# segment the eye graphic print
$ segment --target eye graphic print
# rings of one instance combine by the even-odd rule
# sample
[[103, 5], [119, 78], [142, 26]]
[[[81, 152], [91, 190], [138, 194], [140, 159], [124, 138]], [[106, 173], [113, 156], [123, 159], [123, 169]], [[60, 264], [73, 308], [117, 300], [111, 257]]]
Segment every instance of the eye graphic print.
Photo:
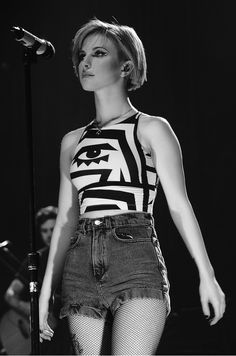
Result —
[[92, 163], [94, 163], [99, 164], [101, 160], [107, 162], [109, 157], [109, 154], [104, 155], [104, 151], [108, 151], [117, 150], [109, 144], [105, 143], [106, 144], [101, 144], [83, 147], [77, 152], [72, 161], [72, 165], [76, 163], [78, 168], [82, 163], [84, 163], [88, 166]]

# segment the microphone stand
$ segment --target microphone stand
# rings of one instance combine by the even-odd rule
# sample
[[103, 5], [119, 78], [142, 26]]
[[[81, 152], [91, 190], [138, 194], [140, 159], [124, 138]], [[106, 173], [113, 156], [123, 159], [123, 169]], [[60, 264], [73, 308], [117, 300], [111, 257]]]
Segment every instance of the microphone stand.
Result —
[[36, 43], [31, 48], [24, 47], [23, 56], [25, 83], [25, 101], [26, 121], [28, 150], [29, 184], [29, 225], [30, 247], [30, 251], [28, 254], [29, 287], [30, 299], [30, 324], [31, 346], [31, 354], [36, 355], [40, 355], [39, 326], [39, 310], [38, 299], [39, 295], [38, 278], [39, 254], [36, 250], [35, 235], [36, 235], [35, 212], [35, 183], [34, 160], [33, 130], [32, 115], [32, 106], [31, 83], [31, 64], [37, 62], [37, 56], [36, 52], [40, 44]]

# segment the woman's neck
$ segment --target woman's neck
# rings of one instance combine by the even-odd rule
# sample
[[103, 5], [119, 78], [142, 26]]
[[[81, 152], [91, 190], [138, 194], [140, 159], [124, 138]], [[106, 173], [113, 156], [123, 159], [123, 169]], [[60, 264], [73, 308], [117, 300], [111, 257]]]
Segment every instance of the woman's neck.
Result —
[[125, 114], [126, 113], [131, 112], [131, 110], [137, 111], [133, 106], [130, 101], [127, 95], [115, 95], [111, 93], [107, 95], [100, 95], [96, 93], [95, 94], [96, 119], [97, 123], [102, 124], [102, 125], [106, 123], [115, 118], [117, 118]]

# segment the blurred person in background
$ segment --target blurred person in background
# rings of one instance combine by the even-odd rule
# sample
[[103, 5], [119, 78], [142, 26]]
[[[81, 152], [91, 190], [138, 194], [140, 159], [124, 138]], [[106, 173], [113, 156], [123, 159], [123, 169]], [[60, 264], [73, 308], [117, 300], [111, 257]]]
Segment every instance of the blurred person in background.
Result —
[[[28, 260], [26, 256], [5, 293], [5, 300], [11, 309], [3, 317], [1, 321], [2, 330], [2, 342], [7, 353], [10, 354], [29, 354], [31, 346], [29, 326], [30, 321], [30, 306], [29, 283]], [[47, 206], [38, 210], [36, 214], [36, 228], [39, 235], [44, 246], [38, 250], [39, 256], [38, 276], [39, 290], [40, 290], [46, 267], [51, 239], [57, 216], [58, 207], [52, 206]], [[50, 343], [46, 343], [42, 347], [42, 354], [57, 354], [61, 352], [64, 353], [59, 336], [50, 346]], [[58, 314], [60, 306], [60, 295], [58, 294], [54, 297], [53, 313], [50, 313], [50, 323], [54, 329], [58, 329]]]

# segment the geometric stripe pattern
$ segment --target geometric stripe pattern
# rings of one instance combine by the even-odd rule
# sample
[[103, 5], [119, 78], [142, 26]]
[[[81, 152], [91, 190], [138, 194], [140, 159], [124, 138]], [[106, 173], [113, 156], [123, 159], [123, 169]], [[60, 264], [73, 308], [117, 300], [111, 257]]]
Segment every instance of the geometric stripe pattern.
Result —
[[91, 211], [106, 210], [132, 210], [152, 213], [157, 188], [159, 181], [150, 153], [145, 153], [137, 137], [137, 126], [140, 112], [128, 118], [104, 127], [99, 132], [92, 122], [86, 126], [75, 150], [70, 169], [70, 176], [73, 183], [77, 189], [80, 208], [80, 214]]

